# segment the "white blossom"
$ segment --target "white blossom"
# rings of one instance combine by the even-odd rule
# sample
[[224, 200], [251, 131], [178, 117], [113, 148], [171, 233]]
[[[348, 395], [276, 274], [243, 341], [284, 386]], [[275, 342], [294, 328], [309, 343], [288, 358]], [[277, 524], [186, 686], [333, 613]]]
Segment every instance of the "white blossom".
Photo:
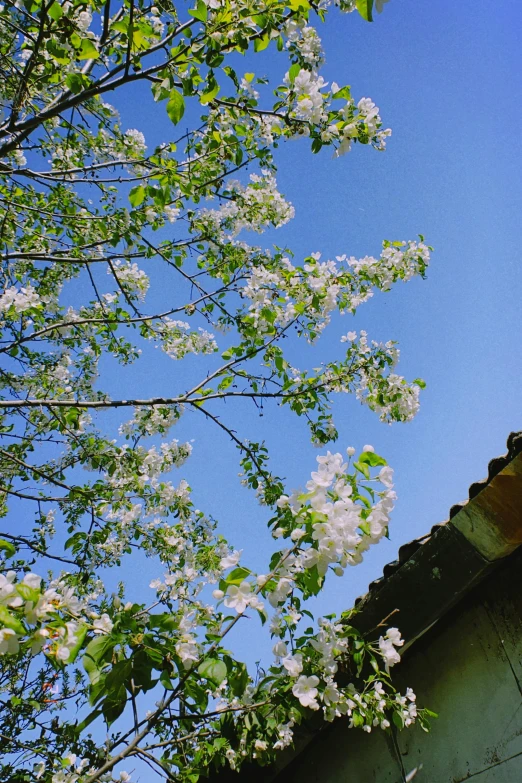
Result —
[[9, 628], [0, 628], [0, 655], [9, 654], [16, 654], [19, 649], [19, 638], [15, 631]]
[[292, 688], [292, 692], [299, 701], [302, 706], [315, 710], [319, 709], [319, 704], [316, 699], [318, 692], [317, 686], [319, 683], [319, 679], [316, 675], [308, 676], [301, 675]]
[[294, 655], [287, 656], [282, 658], [282, 664], [291, 677], [298, 677], [301, 673], [303, 669], [303, 658], [301, 654], [297, 653]]
[[100, 618], [94, 619], [93, 624], [94, 632], [98, 634], [107, 634], [111, 632], [113, 628], [113, 623], [108, 614], [107, 613], [103, 613]]
[[18, 289], [14, 286], [4, 291], [0, 298], [0, 312], [5, 313], [12, 309], [17, 314], [22, 313], [32, 308], [38, 307], [41, 303], [40, 297], [32, 286], [30, 285]]
[[234, 609], [240, 614], [244, 612], [252, 599], [251, 584], [247, 581], [242, 581], [239, 586], [233, 585], [229, 586], [224, 601], [225, 605], [229, 608]]

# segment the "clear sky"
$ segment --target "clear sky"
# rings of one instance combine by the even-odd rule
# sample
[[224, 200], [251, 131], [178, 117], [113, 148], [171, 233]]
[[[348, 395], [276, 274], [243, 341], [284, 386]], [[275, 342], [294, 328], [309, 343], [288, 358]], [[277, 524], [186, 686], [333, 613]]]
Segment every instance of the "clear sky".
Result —
[[[410, 379], [421, 376], [427, 383], [420, 414], [412, 424], [387, 426], [349, 396], [336, 398], [334, 410], [340, 434], [338, 447], [372, 445], [396, 469], [397, 506], [392, 518], [391, 539], [374, 548], [363, 565], [347, 572], [345, 579], [330, 578], [323, 597], [316, 602], [318, 613], [346, 609], [396, 555], [399, 545], [427, 532], [433, 524], [447, 519], [450, 506], [466, 497], [469, 484], [485, 475], [489, 459], [504, 452], [508, 433], [522, 427], [521, 347], [522, 273], [520, 262], [522, 115], [522, 10], [518, 0], [420, 2], [416, 0], [391, 0], [372, 26], [355, 15], [331, 15], [320, 29], [326, 52], [325, 79], [351, 85], [353, 96], [371, 96], [394, 133], [384, 154], [360, 147], [336, 161], [328, 149], [313, 157], [306, 141], [289, 142], [278, 151], [279, 187], [296, 208], [296, 218], [286, 228], [259, 240], [287, 245], [300, 257], [319, 250], [326, 256], [378, 254], [382, 239], [409, 239], [421, 232], [435, 249], [427, 280], [415, 280], [376, 297], [351, 317], [336, 320], [316, 348], [301, 350], [303, 368], [340, 352], [339, 337], [351, 328], [366, 329], [372, 339], [398, 339], [401, 350], [400, 372]], [[237, 451], [220, 432], [201, 426], [196, 414], [187, 415], [172, 436], [195, 439], [193, 456], [180, 472], [194, 487], [196, 504], [219, 519], [224, 533], [244, 552], [244, 563], [264, 572], [271, 543], [265, 524], [269, 515], [238, 482]], [[223, 408], [223, 416], [244, 437], [265, 439], [271, 451], [273, 471], [288, 478], [290, 487], [306, 482], [318, 452], [310, 445], [305, 424], [268, 406], [261, 418], [249, 403]], [[141, 93], [135, 90], [117, 103], [127, 126], [140, 128], [152, 144], [172, 137], [172, 127], [163, 112], [145, 109]], [[233, 646], [250, 662], [258, 656], [262, 636], [255, 619], [243, 622]], [[185, 387], [183, 363], [161, 363], [161, 392], [176, 393]], [[285, 64], [270, 50], [242, 66], [259, 76], [276, 74]], [[120, 396], [129, 393], [122, 376], [113, 378], [111, 392]], [[159, 576], [150, 564], [144, 564], [139, 581]], [[157, 374], [142, 385], [157, 391]], [[154, 368], [145, 357], [145, 372]]]

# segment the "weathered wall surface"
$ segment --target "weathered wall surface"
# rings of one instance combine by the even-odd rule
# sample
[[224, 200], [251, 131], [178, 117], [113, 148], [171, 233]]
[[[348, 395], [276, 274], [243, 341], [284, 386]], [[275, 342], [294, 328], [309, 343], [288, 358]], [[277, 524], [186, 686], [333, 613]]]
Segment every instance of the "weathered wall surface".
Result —
[[459, 783], [471, 779], [475, 783], [522, 783], [522, 552], [517, 551], [453, 610], [414, 645], [394, 672], [397, 684], [404, 690], [409, 684], [418, 693], [418, 701], [440, 714], [428, 735], [417, 727], [391, 735], [375, 730], [370, 735], [350, 729], [340, 720], [321, 733], [277, 778], [277, 783], [402, 783], [415, 768], [414, 783]]

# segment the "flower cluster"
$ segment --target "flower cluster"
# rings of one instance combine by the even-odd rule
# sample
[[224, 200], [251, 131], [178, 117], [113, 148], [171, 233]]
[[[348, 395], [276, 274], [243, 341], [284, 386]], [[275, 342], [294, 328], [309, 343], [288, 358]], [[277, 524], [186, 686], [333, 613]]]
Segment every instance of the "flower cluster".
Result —
[[[325, 720], [330, 721], [343, 715], [349, 718], [349, 728], [360, 727], [369, 732], [375, 725], [385, 729], [390, 726], [389, 718], [392, 712], [400, 715], [405, 725], [412, 725], [417, 715], [414, 692], [408, 687], [405, 697], [384, 687], [377, 673], [371, 676], [365, 686], [358, 691], [353, 683], [343, 688], [339, 685], [335, 678], [340, 661], [346, 660], [352, 639], [353, 630], [346, 624], [323, 618], [319, 621], [319, 631], [314, 636], [310, 636], [301, 651], [289, 655], [286, 642], [278, 641], [274, 647], [277, 665], [281, 666], [292, 682], [292, 693], [302, 707], [316, 711], [322, 708]], [[379, 640], [378, 653], [385, 662], [386, 672], [390, 672], [388, 668], [401, 660], [396, 648], [405, 644], [396, 628], [389, 628], [385, 638]], [[361, 640], [357, 640], [358, 649], [373, 648]], [[378, 673], [378, 665], [372, 655], [373, 667]]]
[[143, 300], [149, 287], [149, 279], [145, 272], [139, 268], [136, 263], [130, 263], [117, 261], [107, 269], [107, 274], [114, 276], [119, 287], [129, 297]]
[[316, 72], [305, 69], [301, 69], [294, 79], [292, 85], [289, 71], [285, 79], [291, 86], [292, 90], [295, 95], [295, 107], [293, 110], [293, 117], [312, 123], [321, 123], [326, 121], [327, 117], [324, 106], [328, 94], [320, 92], [328, 86], [321, 75], [320, 77]]
[[403, 646], [404, 642], [401, 637], [400, 633], [397, 628], [389, 628], [385, 637], [381, 636], [379, 639], [379, 650], [385, 662], [387, 672], [391, 666], [393, 666], [400, 661], [400, 656], [396, 648]]
[[[320, 70], [325, 58], [313, 16], [324, 19], [330, 5], [368, 15], [373, 2], [268, 3], [260, 10], [255, 0], [203, 0], [191, 8], [114, 2], [104, 15], [92, 0], [68, 0], [40, 8], [42, 40], [35, 41], [34, 15], [19, 2], [0, 5], [3, 64], [0, 183], [2, 205], [1, 352], [7, 354], [3, 382], [0, 517], [18, 520], [15, 535], [0, 533], [0, 660], [6, 697], [0, 720], [6, 761], [0, 761], [0, 778], [66, 783], [129, 781], [124, 755], [134, 754], [185, 783], [226, 762], [237, 771], [250, 758], [268, 765], [293, 739], [294, 728], [310, 709], [367, 731], [425, 721], [412, 692], [396, 693], [389, 675], [403, 644], [397, 629], [383, 627], [378, 642], [362, 638], [347, 616], [320, 620], [318, 628], [301, 621], [331, 573], [340, 576], [386, 533], [394, 501], [393, 472], [372, 449], [322, 454], [305, 488], [291, 493], [270, 469], [265, 445], [244, 440], [218, 406], [244, 396], [259, 406], [275, 403], [306, 421], [314, 444], [327, 444], [338, 436], [330, 411], [331, 394], [350, 391], [387, 421], [408, 420], [416, 413], [421, 380], [408, 383], [394, 370], [399, 353], [394, 343], [370, 342], [365, 332], [346, 334], [346, 353], [315, 370], [293, 367], [294, 340], [315, 342], [335, 314], [353, 313], [377, 291], [426, 272], [430, 249], [422, 243], [385, 242], [380, 258], [322, 257], [319, 252], [295, 261], [292, 252], [249, 245], [246, 233], [285, 226], [295, 210], [277, 188], [275, 148], [284, 141], [299, 138], [316, 153], [328, 145], [338, 157], [356, 144], [382, 150], [390, 134], [371, 98], [353, 99], [349, 87], [325, 82]], [[167, 436], [186, 408], [230, 437], [241, 452], [242, 480], [270, 510], [276, 549], [263, 574], [254, 574], [217, 530], [216, 522], [194, 507], [187, 479], [171, 477], [191, 456], [191, 436], [176, 441]], [[102, 100], [109, 85], [117, 103], [123, 84], [151, 84], [152, 98], [142, 111], [167, 112], [172, 133], [148, 150], [142, 131], [123, 127], [118, 110]], [[275, 661], [265, 676], [254, 676], [227, 646], [229, 631], [256, 613], [275, 638]], [[137, 362], [147, 339], [176, 361], [191, 356], [190, 367], [167, 378], [142, 378]], [[277, 82], [237, 71], [237, 54], [277, 49], [288, 59]], [[151, 567], [153, 595], [136, 604], [118, 581], [128, 564], [135, 577], [127, 592], [140, 601], [140, 575]], [[141, 404], [111, 397], [114, 371]], [[39, 577], [40, 563], [71, 569]], [[215, 330], [230, 336], [219, 358]], [[343, 687], [339, 671], [353, 673], [353, 685]]]
[[[359, 336], [354, 332], [348, 332], [340, 341], [350, 343], [346, 356], [346, 363], [357, 366], [357, 371], [353, 376], [353, 389], [358, 400], [379, 414], [381, 421], [389, 423], [396, 421], [412, 421], [420, 407], [419, 397], [421, 389], [426, 385], [422, 379], [416, 379], [410, 383], [403, 377], [391, 371], [397, 363], [400, 353], [395, 343], [391, 340], [384, 344], [369, 340], [365, 330], [361, 330]], [[338, 391], [343, 391], [342, 387], [332, 374], [327, 370], [324, 375], [330, 379], [331, 388]]]
[[229, 181], [224, 195], [230, 200], [217, 210], [202, 210], [198, 215], [198, 226], [202, 221], [206, 230], [218, 231], [227, 230], [234, 236], [238, 234], [243, 230], [250, 230], [260, 233], [269, 225], [279, 228], [294, 217], [294, 207], [278, 192], [276, 180], [272, 173], [267, 170], [262, 170], [261, 175], [255, 174], [250, 174], [250, 183], [245, 186], [236, 181]]
[[[295, 709], [321, 711], [327, 722], [346, 715], [349, 727], [371, 731], [373, 727], [388, 728], [392, 719], [407, 727], [425, 715], [417, 710], [415, 694], [409, 688], [404, 696], [395, 691], [388, 680], [389, 669], [401, 660], [398, 650], [405, 644], [396, 628], [388, 628], [376, 644], [363, 640], [347, 620], [321, 619], [316, 633], [310, 628], [300, 637], [294, 632], [302, 616], [302, 599], [318, 592], [328, 570], [340, 575], [344, 566], [360, 561], [363, 551], [386, 532], [393, 501], [393, 470], [367, 445], [356, 459], [353, 447], [347, 449], [348, 461], [339, 453], [321, 455], [304, 491], [280, 496], [273, 526], [275, 539], [290, 538], [292, 546], [274, 554], [268, 573], [255, 576], [240, 563], [242, 551], [232, 549], [223, 538], [214, 536], [215, 525], [192, 509], [187, 488], [185, 502], [188, 512], [173, 526], [157, 517], [146, 523], [140, 503], [97, 510], [131, 532], [131, 537], [117, 536], [118, 557], [141, 525], [146, 553], [158, 553], [168, 569], [163, 578], [150, 583], [164, 612], [155, 616], [141, 606], [113, 598], [110, 610], [94, 609], [59, 579], [44, 588], [40, 577], [29, 572], [18, 582], [14, 570], [0, 579], [0, 654], [14, 656], [25, 650], [34, 656], [42, 651], [59, 668], [73, 663], [82, 650], [94, 700], [98, 699], [97, 678], [111, 666], [126, 671], [125, 644], [137, 655], [143, 641], [154, 653], [162, 684], [172, 691], [171, 659], [205, 700], [213, 699], [217, 714], [230, 712], [242, 733], [238, 747], [227, 746], [225, 757], [234, 769], [245, 756], [266, 758], [293, 742]], [[269, 627], [276, 640], [271, 676], [257, 684], [243, 671], [239, 687], [232, 663], [226, 663], [208, 645], [226, 632], [220, 610], [201, 601], [206, 585], [220, 580], [212, 596], [239, 618], [252, 608], [265, 620], [269, 611], [262, 597], [274, 611]], [[120, 450], [117, 469], [108, 477], [121, 491], [134, 459], [139, 484], [162, 487], [159, 474], [185, 458], [184, 446], [175, 441], [158, 447]], [[244, 717], [258, 701], [280, 704], [273, 729], [249, 738]], [[359, 658], [359, 677], [365, 656], [373, 673], [357, 685], [340, 686], [337, 676], [340, 667], [354, 658], [354, 650]], [[89, 763], [72, 761], [53, 773], [57, 781], [78, 782]], [[121, 631], [127, 627], [130, 633], [125, 643]], [[116, 695], [107, 695], [107, 711]], [[118, 643], [120, 651], [115, 658], [111, 652]], [[102, 659], [107, 649], [112, 657]], [[384, 489], [372, 487], [377, 481]]]
[[[69, 753], [55, 762], [51, 771], [50, 783], [82, 783], [86, 776], [90, 775], [96, 771], [95, 767], [91, 767], [88, 758], [79, 758], [73, 753]], [[130, 783], [131, 779], [131, 774], [123, 770], [115, 775], [109, 772], [102, 775], [97, 779], [102, 783]], [[35, 780], [40, 781], [48, 771], [45, 762], [39, 761], [34, 764], [32, 772]]]
[[36, 290], [30, 285], [18, 289], [14, 286], [5, 290], [0, 297], [0, 313], [10, 313], [18, 315], [41, 305], [41, 300]]
[[372, 140], [375, 147], [379, 150], [384, 150], [386, 146], [386, 138], [391, 135], [391, 129], [380, 130], [382, 123], [378, 108], [370, 98], [361, 98], [357, 104], [356, 110], [353, 101], [348, 101], [343, 111], [344, 122], [337, 126], [337, 133], [331, 125], [327, 132], [332, 133], [334, 137], [338, 135], [340, 142], [335, 155], [339, 157], [349, 151], [354, 139], [365, 141]]
[[180, 467], [188, 458], [192, 451], [192, 447], [190, 443], [180, 443], [177, 439], [169, 443], [162, 443], [159, 449], [152, 447], [147, 450], [139, 448], [137, 451], [139, 457], [143, 456], [139, 471], [144, 476], [144, 480], [153, 484], [154, 479], [166, 472], [172, 467]]
[[[358, 491], [355, 474], [346, 473], [347, 465], [340, 453], [323, 455], [317, 458], [318, 470], [313, 472], [304, 492], [296, 491], [289, 497], [283, 494], [276, 503], [281, 511], [274, 524], [274, 537], [287, 536], [299, 544], [299, 552], [288, 557], [286, 563], [287, 574], [294, 577], [303, 570], [315, 568], [322, 577], [331, 569], [340, 576], [347, 566], [359, 563], [368, 547], [378, 542], [386, 532], [396, 496], [391, 479], [394, 471], [376, 454], [371, 446], [367, 446], [353, 467], [370, 477], [369, 466], [382, 466], [377, 478], [383, 485], [383, 489], [377, 492], [373, 489], [369, 492], [370, 498], [378, 498], [372, 505]], [[311, 545], [304, 550], [304, 543]]]
[[135, 129], [130, 129], [125, 132], [124, 137], [127, 155], [132, 158], [141, 158], [145, 155], [146, 147], [145, 137], [142, 132]]
[[144, 435], [153, 435], [159, 433], [163, 434], [169, 431], [172, 426], [177, 422], [182, 414], [183, 410], [182, 406], [176, 405], [167, 405], [163, 406], [156, 406], [152, 408], [142, 407], [136, 408], [133, 418], [121, 425], [119, 429], [120, 434], [130, 437], [137, 434]]
[[429, 263], [430, 253], [429, 247], [422, 241], [418, 243], [413, 241], [383, 242], [383, 251], [379, 259], [367, 256], [361, 259], [349, 258], [348, 263], [355, 272], [379, 285], [382, 290], [389, 290], [392, 284], [399, 279], [407, 281], [416, 275], [424, 275]]
[[156, 330], [156, 334], [151, 335], [150, 339], [156, 338], [161, 338], [161, 347], [170, 358], [177, 359], [181, 359], [188, 354], [210, 354], [216, 352], [218, 348], [213, 334], [201, 327], [198, 327], [197, 331], [191, 331], [189, 323], [179, 320], [174, 320], [167, 317], [162, 322], [161, 326]]
[[429, 261], [429, 247], [422, 242], [394, 242], [384, 241], [381, 259], [364, 258], [360, 260], [343, 255], [322, 261], [320, 252], [313, 253], [306, 259], [302, 267], [296, 266], [285, 256], [273, 260], [268, 257], [253, 268], [240, 292], [243, 297], [250, 300], [249, 313], [253, 325], [260, 333], [271, 332], [277, 326], [284, 328], [287, 324], [301, 315], [305, 308], [309, 319], [314, 318], [306, 332], [311, 340], [316, 339], [330, 321], [331, 313], [338, 309], [343, 313], [347, 311], [355, 312], [359, 306], [373, 296], [373, 288], [385, 290], [399, 280], [408, 280], [414, 275], [424, 275]]
[[5, 575], [0, 575], [0, 655], [16, 655], [22, 647], [30, 651], [31, 655], [35, 655], [42, 651], [48, 656], [62, 663], [73, 661], [82, 644], [89, 627], [95, 632], [108, 632], [112, 627], [108, 616], [87, 620], [85, 616], [86, 603], [75, 594], [74, 590], [59, 580], [52, 581], [48, 587], [43, 587], [41, 577], [33, 573], [26, 573], [21, 581], [16, 581], [16, 571], [8, 571]]
[[286, 24], [285, 31], [287, 38], [286, 48], [298, 57], [311, 68], [317, 68], [322, 64], [324, 57], [321, 42], [316, 30], [310, 25], [306, 24], [304, 20], [297, 20], [291, 19]]

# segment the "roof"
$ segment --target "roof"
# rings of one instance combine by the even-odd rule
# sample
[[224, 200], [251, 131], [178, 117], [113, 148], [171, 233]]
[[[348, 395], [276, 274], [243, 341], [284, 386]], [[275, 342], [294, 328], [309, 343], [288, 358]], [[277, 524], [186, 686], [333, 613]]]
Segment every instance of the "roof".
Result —
[[[355, 601], [358, 612], [351, 621], [367, 638], [378, 637], [378, 625], [392, 614], [406, 642], [403, 651], [407, 649], [452, 608], [476, 585], [522, 544], [522, 432], [510, 433], [507, 443], [507, 453], [490, 461], [486, 478], [472, 484], [469, 489], [469, 499], [452, 506], [447, 520], [434, 526], [429, 533], [400, 547], [397, 559], [384, 567], [383, 576], [371, 583], [367, 594]], [[241, 774], [249, 777], [249, 783], [268, 783], [277, 779], [279, 774], [310, 741], [324, 724], [314, 714], [306, 724], [301, 724], [295, 734], [295, 747], [282, 752], [273, 766], [263, 768], [250, 764], [244, 765]], [[223, 770], [210, 776], [210, 780], [219, 783], [238, 780], [237, 774]]]
[[522, 431], [509, 435], [506, 455], [493, 459], [489, 464], [487, 478], [472, 484], [469, 489], [469, 500], [451, 506], [448, 520], [433, 527], [429, 533], [400, 547], [397, 560], [384, 567], [383, 576], [370, 584], [368, 593], [355, 602], [359, 612], [353, 623], [364, 633], [368, 633], [392, 612], [399, 610], [396, 621], [409, 647], [468, 592], [479, 581], [522, 543]]
[[399, 570], [401, 566], [413, 557], [420, 547], [427, 543], [441, 528], [459, 514], [469, 502], [474, 500], [493, 480], [501, 472], [522, 452], [522, 432], [514, 432], [509, 435], [507, 442], [507, 451], [505, 455], [493, 458], [489, 463], [487, 477], [471, 484], [468, 491], [468, 500], [457, 503], [450, 508], [448, 520], [434, 525], [430, 532], [401, 546], [398, 552], [398, 558], [385, 566], [383, 570], [383, 576], [371, 582], [368, 589], [368, 595], [359, 597], [355, 601], [356, 607], [363, 601], [367, 601], [369, 595], [380, 589], [385, 581]]

